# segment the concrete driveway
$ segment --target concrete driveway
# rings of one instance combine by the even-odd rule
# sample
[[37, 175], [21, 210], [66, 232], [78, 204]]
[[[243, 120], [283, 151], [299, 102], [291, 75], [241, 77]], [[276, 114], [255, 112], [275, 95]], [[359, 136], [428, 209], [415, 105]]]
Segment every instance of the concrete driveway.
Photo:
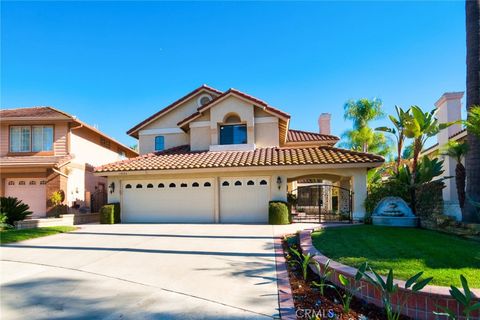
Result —
[[268, 225], [245, 225], [122, 224], [118, 225], [85, 225], [75, 232], [35, 239], [1, 247], [1, 319], [221, 319], [265, 319], [278, 317], [278, 304], [273, 234], [285, 232]]

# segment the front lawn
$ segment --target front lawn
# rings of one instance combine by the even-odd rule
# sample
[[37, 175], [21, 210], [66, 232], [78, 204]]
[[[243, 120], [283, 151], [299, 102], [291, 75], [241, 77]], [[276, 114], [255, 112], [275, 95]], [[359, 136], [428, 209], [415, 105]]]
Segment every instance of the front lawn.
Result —
[[0, 231], [0, 243], [5, 244], [3, 243], [8, 243], [21, 241], [51, 235], [72, 231], [76, 229], [75, 227], [67, 226], [60, 226], [56, 227], [45, 227], [30, 229], [15, 230], [15, 229], [10, 230], [6, 230]]
[[331, 259], [344, 264], [356, 267], [366, 261], [381, 274], [386, 275], [389, 269], [393, 269], [395, 278], [404, 280], [421, 271], [425, 271], [424, 276], [430, 276], [434, 277], [431, 284], [445, 286], [453, 285], [461, 286], [459, 277], [462, 273], [468, 280], [471, 287], [480, 288], [480, 243], [441, 233], [421, 229], [403, 228], [380, 227], [368, 225], [325, 229], [312, 233], [313, 244], [318, 250]]

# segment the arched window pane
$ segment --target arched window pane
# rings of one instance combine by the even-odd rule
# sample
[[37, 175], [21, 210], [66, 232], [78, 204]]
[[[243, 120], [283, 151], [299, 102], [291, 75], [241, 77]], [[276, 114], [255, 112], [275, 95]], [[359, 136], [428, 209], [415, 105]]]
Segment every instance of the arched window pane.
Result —
[[222, 184], [222, 186], [229, 186], [229, 182], [228, 181], [224, 181]]
[[192, 184], [192, 187], [199, 187], [199, 183], [195, 182]]
[[153, 183], [152, 185], [151, 183], [147, 185], [147, 188], [153, 188]]
[[236, 181], [235, 184], [235, 186], [241, 186], [242, 184], [242, 182], [240, 181]]
[[139, 188], [143, 188], [142, 184], [137, 184], [136, 186], [137, 190]]
[[174, 183], [170, 183], [169, 186], [171, 188], [175, 188], [176, 186], [176, 184]]
[[211, 183], [207, 182], [205, 182], [204, 185], [204, 187], [211, 187]]
[[128, 184], [124, 187], [127, 189], [131, 189], [132, 188], [131, 184]]
[[265, 180], [261, 180], [260, 183], [260, 185], [267, 185], [267, 181]]
[[249, 185], [254, 185], [254, 181], [250, 180], [247, 182], [247, 185], [251, 186]]
[[165, 187], [163, 183], [159, 183], [161, 184], [158, 184], [158, 188], [164, 188]]

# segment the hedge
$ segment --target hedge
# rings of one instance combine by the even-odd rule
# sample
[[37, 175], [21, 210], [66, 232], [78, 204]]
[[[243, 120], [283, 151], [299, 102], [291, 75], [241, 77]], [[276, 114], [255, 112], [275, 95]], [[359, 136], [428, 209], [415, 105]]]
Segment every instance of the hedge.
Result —
[[103, 224], [109, 224], [120, 223], [120, 204], [118, 203], [111, 203], [113, 204], [108, 204], [101, 207], [100, 212], [100, 223]]
[[269, 224], [276, 225], [281, 225], [290, 224], [291, 220], [288, 205], [286, 202], [277, 201], [273, 201], [269, 203]]

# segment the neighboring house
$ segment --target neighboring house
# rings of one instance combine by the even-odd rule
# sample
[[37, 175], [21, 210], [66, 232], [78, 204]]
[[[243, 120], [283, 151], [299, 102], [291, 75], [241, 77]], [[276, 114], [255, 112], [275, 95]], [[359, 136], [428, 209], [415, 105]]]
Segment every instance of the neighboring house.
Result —
[[140, 157], [106, 165], [96, 168], [96, 174], [108, 177], [109, 184], [114, 190], [109, 196], [109, 202], [120, 202], [123, 222], [264, 223], [268, 221], [268, 203], [272, 200], [287, 200], [287, 191], [294, 191], [297, 180], [312, 178], [326, 180], [353, 190], [353, 217], [360, 220], [364, 215], [363, 203], [366, 196], [366, 174], [368, 169], [379, 166], [384, 162], [383, 158], [376, 155], [335, 148], [338, 137], [330, 135], [330, 120], [327, 114], [320, 116], [321, 133], [289, 129], [290, 115], [273, 107], [261, 100], [234, 89], [223, 92], [203, 85], [138, 124], [126, 133], [138, 139]]
[[449, 140], [460, 141], [465, 141], [467, 137], [467, 132], [458, 121], [462, 119], [461, 117], [462, 105], [461, 99], [463, 98], [464, 92], [449, 92], [442, 95], [435, 104], [437, 110], [437, 117], [440, 123], [456, 122], [454, 125], [440, 131], [437, 135], [437, 143], [424, 150], [421, 155], [426, 155], [430, 157], [441, 157], [444, 161], [443, 169], [444, 169], [443, 177], [453, 177], [444, 181], [446, 186], [443, 190], [444, 210], [444, 214], [455, 217], [459, 221], [463, 220], [459, 204], [455, 179], [455, 175], [456, 160], [448, 156], [442, 155], [442, 148], [445, 147]]
[[53, 192], [62, 190], [65, 196], [64, 203], [71, 207], [89, 210], [91, 205], [91, 197], [97, 195], [98, 200], [104, 193], [106, 199], [106, 179], [93, 174], [94, 167], [114, 161], [138, 156], [138, 153], [125, 146], [93, 127], [66, 113], [50, 107], [34, 107], [30, 108], [6, 109], [0, 110], [1, 129], [0, 134], [1, 143], [0, 154], [0, 195], [16, 197], [29, 205], [34, 217], [44, 217], [51, 208], [49, 199]]

